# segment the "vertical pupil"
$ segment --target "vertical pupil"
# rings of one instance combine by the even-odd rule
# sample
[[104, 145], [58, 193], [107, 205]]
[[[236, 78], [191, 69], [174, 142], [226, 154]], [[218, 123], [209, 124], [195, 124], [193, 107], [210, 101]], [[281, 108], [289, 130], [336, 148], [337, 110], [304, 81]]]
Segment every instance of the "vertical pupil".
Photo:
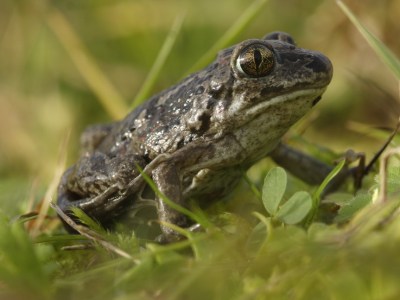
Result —
[[254, 59], [257, 70], [258, 69], [262, 62], [262, 57], [261, 52], [257, 49], [255, 49], [254, 52]]

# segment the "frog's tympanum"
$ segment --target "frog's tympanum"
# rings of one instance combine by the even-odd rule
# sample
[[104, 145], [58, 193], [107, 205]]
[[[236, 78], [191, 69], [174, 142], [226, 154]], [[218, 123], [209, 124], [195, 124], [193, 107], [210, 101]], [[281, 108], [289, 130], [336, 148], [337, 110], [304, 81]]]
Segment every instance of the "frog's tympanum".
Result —
[[[256, 162], [267, 155], [275, 148], [286, 131], [318, 102], [332, 77], [332, 66], [328, 58], [319, 52], [307, 50], [298, 47], [287, 33], [274, 32], [261, 39], [251, 39], [221, 51], [215, 61], [202, 70], [189, 76], [177, 84], [152, 97], [118, 122], [90, 127], [82, 135], [83, 154], [77, 162], [64, 173], [58, 191], [58, 207], [71, 216], [71, 208], [77, 207], [104, 225], [115, 220], [133, 206], [146, 198], [149, 188], [139, 170], [143, 170], [154, 182], [157, 188], [171, 200], [184, 207], [190, 198], [200, 202], [220, 199], [234, 188], [245, 171]], [[160, 221], [186, 227], [190, 225], [186, 217], [169, 206], [159, 197], [154, 196]], [[180, 237], [169, 227], [160, 225], [165, 240], [170, 241]]]

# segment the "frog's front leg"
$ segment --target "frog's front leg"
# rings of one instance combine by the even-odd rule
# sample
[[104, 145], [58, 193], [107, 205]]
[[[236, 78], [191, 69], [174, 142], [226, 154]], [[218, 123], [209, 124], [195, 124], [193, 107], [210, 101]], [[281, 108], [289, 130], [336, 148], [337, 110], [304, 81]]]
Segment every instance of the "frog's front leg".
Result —
[[[181, 206], [185, 206], [182, 194], [182, 186], [179, 171], [179, 167], [174, 163], [170, 161], [162, 163], [153, 170], [152, 174], [153, 180], [160, 192], [164, 194], [170, 200]], [[170, 242], [182, 238], [179, 234], [163, 223], [163, 222], [173, 224], [182, 227], [188, 227], [188, 222], [187, 217], [166, 204], [161, 197], [157, 196], [157, 208], [159, 220], [161, 222], [160, 226], [163, 233], [162, 239], [166, 242]]]
[[[141, 156], [137, 155], [126, 155], [122, 158], [118, 157], [110, 157], [100, 152], [95, 152], [91, 155], [82, 157], [77, 164], [68, 169], [63, 175], [59, 186], [57, 203], [61, 210], [67, 214], [72, 215], [71, 211], [75, 206], [83, 210], [83, 211], [103, 224], [114, 217], [123, 213], [124, 206], [122, 204], [128, 196], [124, 193], [131, 181], [139, 175], [138, 166], [142, 168], [145, 166], [145, 162]], [[144, 186], [144, 182], [140, 182], [134, 186], [130, 186], [130, 195], [137, 193]]]
[[[204, 163], [207, 161], [211, 154], [215, 153], [215, 141], [213, 145], [209, 142], [202, 141], [198, 143], [193, 143], [177, 151], [169, 156], [160, 156], [160, 160], [156, 159], [151, 163], [156, 162], [155, 166], [152, 170], [152, 178], [158, 189], [161, 192], [170, 200], [182, 207], [186, 207], [186, 198], [183, 193], [183, 186], [182, 182], [185, 172], [184, 170], [194, 165]], [[165, 203], [160, 196], [156, 197], [158, 215], [162, 232], [161, 242], [171, 242], [177, 240], [182, 239], [182, 236], [163, 223], [169, 223], [180, 227], [187, 228], [191, 225], [186, 216], [172, 208]]]

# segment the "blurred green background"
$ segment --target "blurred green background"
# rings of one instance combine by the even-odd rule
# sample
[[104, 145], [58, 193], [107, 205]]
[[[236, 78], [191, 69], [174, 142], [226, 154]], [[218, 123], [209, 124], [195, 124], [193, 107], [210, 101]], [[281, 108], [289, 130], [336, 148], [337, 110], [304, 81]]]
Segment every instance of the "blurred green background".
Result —
[[[141, 87], [175, 19], [181, 15], [185, 16], [181, 32], [153, 90], [157, 92], [177, 82], [236, 20], [251, 2], [243, 0], [214, 0], [192, 1], [164, 0], [123, 0], [48, 1], [2, 0], [0, 6], [0, 207], [10, 213], [23, 211], [26, 200], [32, 192], [40, 198], [53, 177], [62, 152], [67, 151], [67, 164], [72, 164], [79, 154], [79, 134], [88, 124], [111, 121], [113, 117], [104, 108], [99, 100], [102, 96], [93, 87], [93, 82], [102, 85], [86, 62], [90, 62], [99, 69], [128, 107]], [[305, 137], [312, 142], [339, 151], [351, 148], [371, 154], [381, 146], [368, 132], [371, 127], [393, 127], [399, 112], [398, 87], [395, 79], [332, 0], [271, 0], [266, 4], [257, 17], [237, 38], [236, 42], [249, 38], [261, 37], [270, 31], [279, 30], [292, 34], [299, 46], [321, 51], [332, 60], [334, 67], [334, 79], [323, 99], [309, 118]], [[399, 24], [400, 0], [365, 0], [346, 2], [365, 25], [399, 56], [400, 50], [400, 28]], [[69, 135], [67, 147], [62, 146]]]
[[[106, 239], [132, 255], [132, 261], [113, 254], [106, 246], [94, 248], [81, 237], [66, 234], [50, 219], [21, 224], [15, 216], [37, 209], [35, 205], [42, 204], [44, 208], [54, 191], [61, 171], [76, 160], [79, 154], [79, 135], [88, 124], [110, 121], [126, 114], [144, 83], [164, 42], [177, 18], [184, 16], [182, 27], [170, 54], [150, 94], [155, 93], [179, 81], [254, 2], [264, 0], [205, 0], [201, 1], [165, 0], [62, 0], [56, 1], [0, 0], [0, 299], [265, 299], [398, 299], [400, 227], [398, 195], [400, 172], [397, 167], [388, 181], [395, 194], [385, 205], [372, 205], [359, 213], [346, 225], [336, 223], [331, 226], [315, 222], [308, 229], [269, 223], [268, 234], [261, 237], [264, 227], [252, 213], [261, 201], [239, 194], [244, 190], [255, 198], [247, 185], [215, 213], [218, 230], [196, 235], [197, 239], [170, 245], [157, 245], [136, 238], [132, 232], [103, 234]], [[288, 136], [296, 137], [301, 132], [305, 140], [340, 153], [349, 148], [367, 153], [369, 157], [380, 148], [388, 134], [375, 128], [394, 128], [400, 111], [398, 82], [371, 49], [333, 0], [269, 0], [260, 10], [256, 18], [235, 38], [234, 43], [250, 38], [262, 37], [268, 32], [279, 30], [289, 32], [301, 47], [322, 51], [334, 64], [334, 78], [321, 102]], [[361, 21], [400, 57], [400, 0], [346, 0], [348, 5]], [[260, 173], [253, 182], [260, 186], [266, 167], [260, 163], [253, 171]], [[76, 251], [64, 251], [63, 245], [90, 246]], [[368, 201], [377, 195], [369, 181]], [[354, 201], [346, 206], [354, 210]], [[252, 216], [247, 222], [244, 217], [247, 213]], [[45, 208], [41, 217], [48, 214]], [[105, 105], [104, 98], [112, 104]]]

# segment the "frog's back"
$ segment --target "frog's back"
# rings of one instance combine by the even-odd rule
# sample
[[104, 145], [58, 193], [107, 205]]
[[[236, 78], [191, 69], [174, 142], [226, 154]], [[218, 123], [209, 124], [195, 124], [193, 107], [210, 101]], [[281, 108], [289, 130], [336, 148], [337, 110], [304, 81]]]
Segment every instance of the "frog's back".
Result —
[[112, 131], [99, 147], [100, 150], [106, 152], [119, 152], [119, 149], [128, 147], [137, 153], [152, 159], [161, 153], [171, 153], [204, 135], [205, 131], [209, 129], [204, 125], [208, 120], [197, 120], [203, 116], [198, 113], [205, 110], [212, 111], [216, 102], [216, 100], [210, 92], [210, 86], [214, 69], [218, 67], [218, 63], [215, 62], [206, 68], [189, 76], [179, 83], [167, 89], [152, 97], [142, 104], [129, 114], [121, 121], [116, 124]]

